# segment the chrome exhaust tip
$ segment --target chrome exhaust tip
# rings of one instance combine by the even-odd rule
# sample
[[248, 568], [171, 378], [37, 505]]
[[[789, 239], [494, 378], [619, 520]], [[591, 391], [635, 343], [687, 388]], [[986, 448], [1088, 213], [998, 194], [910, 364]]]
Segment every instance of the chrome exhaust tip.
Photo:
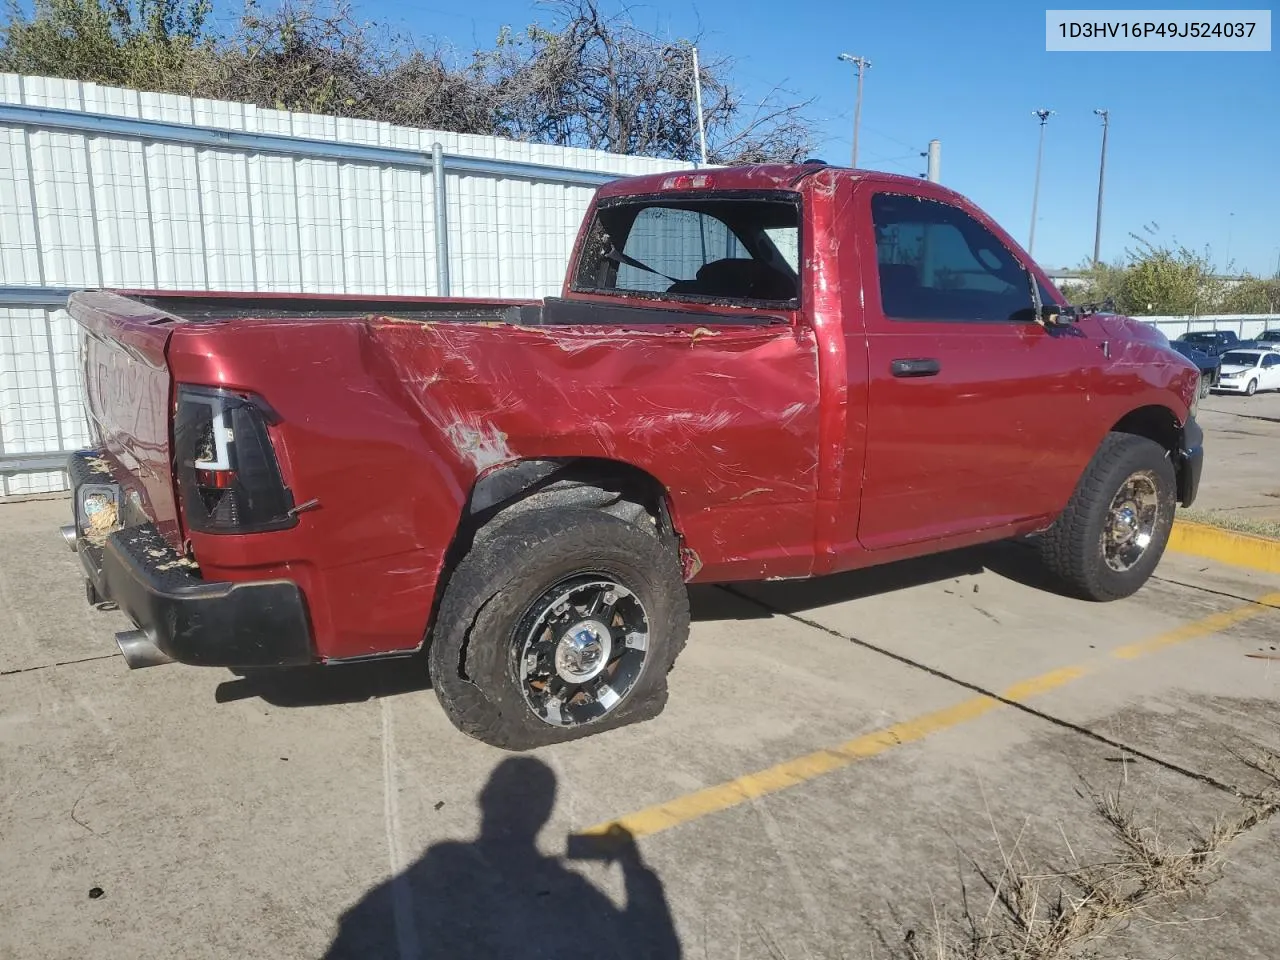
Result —
[[129, 669], [136, 669], [164, 664], [173, 662], [172, 658], [159, 649], [143, 630], [130, 630], [116, 633], [115, 639]]
[[73, 552], [77, 550], [77, 532], [74, 524], [60, 526], [59, 532], [67, 545]]

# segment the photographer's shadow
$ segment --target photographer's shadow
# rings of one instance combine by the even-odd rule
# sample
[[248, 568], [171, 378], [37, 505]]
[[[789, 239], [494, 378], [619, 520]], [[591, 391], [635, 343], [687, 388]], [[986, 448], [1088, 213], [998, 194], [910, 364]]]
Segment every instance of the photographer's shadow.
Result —
[[372, 890], [342, 918], [326, 960], [407, 960], [421, 958], [473, 958], [483, 960], [646, 958], [676, 960], [681, 952], [662, 885], [625, 832], [599, 839], [569, 855], [617, 862], [625, 880], [626, 906], [621, 908], [558, 857], [543, 856], [535, 844], [554, 807], [556, 786], [555, 772], [536, 758], [507, 758], [494, 770], [480, 796], [482, 823], [479, 837], [470, 842], [450, 841], [436, 844], [403, 873]]

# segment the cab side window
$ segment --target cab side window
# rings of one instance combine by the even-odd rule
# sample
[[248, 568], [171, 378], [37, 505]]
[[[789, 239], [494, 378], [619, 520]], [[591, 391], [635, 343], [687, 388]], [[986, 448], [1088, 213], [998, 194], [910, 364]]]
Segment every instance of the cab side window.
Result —
[[1267, 368], [1274, 367], [1280, 364], [1280, 355], [1268, 355], [1263, 360], [1262, 367]]
[[[901, 194], [879, 193], [872, 198], [871, 205], [876, 238], [881, 306], [885, 315], [893, 320], [963, 322], [1024, 322], [1035, 319], [1028, 272], [992, 232], [962, 210], [941, 202]], [[1055, 301], [1042, 287], [1042, 300]]]

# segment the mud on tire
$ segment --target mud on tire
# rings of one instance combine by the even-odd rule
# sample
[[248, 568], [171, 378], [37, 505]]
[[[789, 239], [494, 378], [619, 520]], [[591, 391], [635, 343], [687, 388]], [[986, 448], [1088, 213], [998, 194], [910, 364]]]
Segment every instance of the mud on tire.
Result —
[[[1130, 596], [1144, 585], [1161, 559], [1171, 531], [1176, 503], [1176, 476], [1167, 452], [1156, 442], [1132, 434], [1112, 433], [1105, 438], [1081, 478], [1067, 506], [1053, 526], [1040, 537], [1038, 545], [1043, 562], [1064, 593], [1091, 600], [1108, 601]], [[1135, 506], [1141, 503], [1152, 503], [1151, 510]]]
[[[570, 507], [534, 511], [507, 521], [490, 537], [478, 537], [453, 574], [443, 597], [429, 645], [428, 660], [432, 684], [447, 716], [460, 731], [492, 745], [516, 751], [574, 739], [654, 717], [665, 707], [667, 675], [690, 630], [688, 601], [675, 546], [628, 522], [596, 510]], [[636, 651], [616, 652], [623, 637], [614, 637], [611, 655], [628, 658], [628, 687], [607, 709], [592, 703], [591, 689], [563, 700], [585, 719], [566, 723], [558, 707], [550, 720], [535, 710], [540, 690], [526, 678], [529, 638], [541, 623], [536, 617], [546, 597], [566, 596], [567, 620], [587, 618], [588, 612], [574, 613], [581, 597], [589, 597], [592, 579], [617, 583], [629, 616], [643, 619], [648, 635], [638, 669], [634, 664]], [[544, 689], [574, 690], [554, 672]], [[562, 645], [542, 643], [536, 648], [549, 653], [551, 663]], [[625, 615], [610, 612], [606, 619], [625, 625]], [[610, 661], [603, 670], [623, 670]], [[545, 633], [554, 639], [557, 631], [549, 627]]]

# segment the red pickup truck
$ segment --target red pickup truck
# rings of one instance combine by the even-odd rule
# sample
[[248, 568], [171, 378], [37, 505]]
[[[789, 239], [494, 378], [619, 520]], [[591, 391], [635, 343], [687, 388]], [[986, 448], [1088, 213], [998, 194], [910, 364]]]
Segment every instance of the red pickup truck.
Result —
[[247, 669], [406, 656], [405, 670], [427, 669], [446, 713], [463, 732], [513, 750], [576, 737], [654, 715], [666, 701], [666, 677], [689, 632], [685, 583], [811, 577], [1004, 538], [1033, 536], [1062, 588], [1093, 601], [1125, 597], [1145, 583], [1164, 551], [1176, 504], [1194, 500], [1203, 460], [1196, 371], [1156, 330], [1127, 318], [1072, 308], [1006, 232], [954, 191], [914, 179], [813, 164], [744, 167], [621, 180], [601, 187], [586, 214], [561, 296], [539, 302], [89, 291], [72, 295], [68, 308], [81, 327], [87, 407], [97, 446], [70, 459], [75, 522], [61, 532], [82, 557], [90, 603], [115, 602], [138, 626], [116, 637], [130, 667], [169, 661]]

